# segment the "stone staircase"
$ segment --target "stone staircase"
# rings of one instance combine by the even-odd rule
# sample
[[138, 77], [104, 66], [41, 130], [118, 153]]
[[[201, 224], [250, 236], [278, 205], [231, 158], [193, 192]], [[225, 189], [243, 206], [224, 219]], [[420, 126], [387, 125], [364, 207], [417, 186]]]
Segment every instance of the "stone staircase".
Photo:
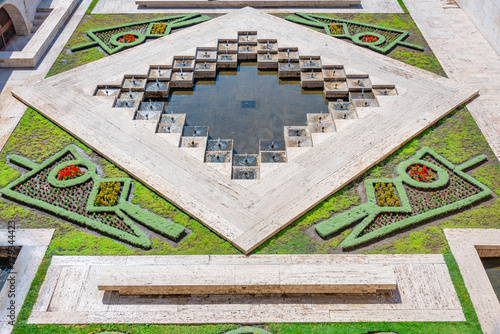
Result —
[[52, 10], [52, 8], [42, 6], [42, 2], [38, 8], [37, 6], [37, 12], [36, 10], [35, 18], [32, 22], [32, 27], [30, 32], [35, 33], [45, 20], [50, 14]]

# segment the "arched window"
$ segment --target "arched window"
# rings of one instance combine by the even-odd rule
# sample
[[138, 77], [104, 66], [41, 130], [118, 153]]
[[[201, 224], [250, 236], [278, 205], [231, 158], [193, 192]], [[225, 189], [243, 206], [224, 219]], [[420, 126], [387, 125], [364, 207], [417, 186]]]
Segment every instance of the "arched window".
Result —
[[7, 12], [4, 8], [0, 8], [0, 51], [3, 51], [16, 35], [15, 29], [12, 20]]

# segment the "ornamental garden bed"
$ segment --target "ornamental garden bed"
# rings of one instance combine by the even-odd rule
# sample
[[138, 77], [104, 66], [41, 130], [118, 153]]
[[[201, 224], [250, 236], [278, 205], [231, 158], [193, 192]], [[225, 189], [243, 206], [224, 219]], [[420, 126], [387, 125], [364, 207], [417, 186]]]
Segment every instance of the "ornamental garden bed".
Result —
[[464, 208], [491, 196], [491, 190], [479, 181], [466, 174], [465, 170], [485, 160], [487, 156], [481, 155], [457, 166], [448, 161], [429, 148], [424, 147], [412, 158], [399, 164], [397, 168], [398, 176], [394, 179], [386, 179], [366, 180], [365, 184], [368, 202], [364, 204], [342, 213], [318, 224], [315, 229], [321, 237], [327, 238], [355, 224], [356, 226], [341, 244], [344, 249], [355, 247], [376, 239], [381, 238], [408, 227], [443, 215]]
[[90, 161], [83, 158], [73, 146], [69, 146], [39, 165], [17, 155], [9, 156], [10, 162], [32, 170], [4, 187], [0, 192], [4, 196], [18, 202], [41, 209], [125, 242], [143, 248], [151, 248], [151, 242], [138, 227], [135, 221], [160, 234], [172, 240], [178, 240], [183, 234], [185, 230], [183, 226], [139, 208], [127, 201], [132, 180], [128, 178], [103, 179], [97, 175], [96, 166]]
[[355, 44], [369, 48], [380, 53], [387, 54], [397, 46], [403, 46], [420, 51], [425, 51], [422, 46], [403, 41], [410, 35], [408, 31], [374, 25], [356, 21], [338, 19], [320, 15], [301, 13], [295, 13], [295, 15], [286, 16], [287, 20], [317, 28], [324, 30], [326, 34], [335, 37], [349, 39]]

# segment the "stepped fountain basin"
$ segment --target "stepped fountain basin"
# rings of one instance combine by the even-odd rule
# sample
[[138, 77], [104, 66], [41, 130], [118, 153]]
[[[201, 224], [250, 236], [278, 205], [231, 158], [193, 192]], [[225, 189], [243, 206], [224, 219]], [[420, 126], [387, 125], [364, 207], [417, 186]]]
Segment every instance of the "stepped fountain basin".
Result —
[[206, 47], [208, 48], [198, 48], [196, 52], [196, 62], [201, 62], [210, 61], [212, 62], [217, 60], [217, 48], [210, 48]]
[[139, 76], [135, 77], [131, 76], [125, 76], [125, 77], [122, 83], [122, 91], [124, 90], [129, 91], [127, 90], [136, 91], [143, 91], [145, 88], [147, 81], [146, 76]]
[[173, 65], [172, 67], [175, 72], [175, 70], [179, 70], [182, 68], [183, 71], [192, 71], [194, 70], [195, 58], [194, 56], [175, 56], [173, 61]]
[[151, 65], [148, 74], [148, 79], [154, 79], [158, 78], [159, 80], [166, 81], [170, 80], [171, 74], [171, 66], [169, 65], [157, 65], [155, 66]]
[[120, 93], [121, 92], [121, 88], [120, 87], [112, 86], [98, 86], [94, 94], [96, 96], [112, 96], [116, 98]]
[[321, 71], [315, 71], [311, 69], [310, 71], [304, 71], [300, 72], [301, 84], [302, 88], [323, 88], [324, 84], [323, 75]]
[[217, 66], [215, 62], [210, 62], [204, 61], [206, 62], [200, 62], [196, 63], [195, 67], [194, 76], [195, 79], [200, 79], [207, 78], [211, 79], [216, 78], [217, 72], [216, 74], [216, 70]]
[[344, 66], [340, 65], [323, 65], [323, 69], [322, 69], [325, 82], [326, 81], [345, 81], [346, 79], [346, 75], [345, 71]]
[[286, 151], [261, 151], [260, 154], [260, 162], [263, 163], [283, 163], [287, 161], [286, 156]]
[[257, 42], [257, 49], [259, 53], [264, 53], [268, 52], [277, 53], [278, 51], [278, 47], [277, 40], [275, 39], [258, 39]]
[[326, 98], [347, 98], [349, 92], [346, 81], [325, 81], [324, 84], [324, 90]]
[[210, 163], [231, 163], [232, 153], [233, 152], [227, 151], [207, 151], [205, 155], [205, 162]]
[[349, 91], [362, 91], [363, 89], [367, 90], [371, 90], [372, 88], [371, 82], [368, 76], [369, 75], [348, 75], [346, 79]]
[[254, 60], [254, 62], [257, 58], [257, 46], [255, 45], [250, 45], [246, 44], [248, 45], [239, 45], [238, 48], [238, 60]]
[[173, 88], [191, 88], [193, 85], [194, 76], [193, 72], [179, 71], [177, 71], [173, 70], [170, 82], [170, 87]]
[[320, 57], [318, 56], [300, 56], [299, 59], [300, 67], [302, 71], [305, 71], [310, 72], [311, 70], [318, 71], [322, 71], [322, 67]]
[[278, 74], [279, 78], [299, 78], [300, 76], [300, 67], [298, 63], [299, 62], [281, 63], [281, 61], [278, 65]]
[[160, 81], [156, 79], [152, 81], [148, 81], [145, 90], [145, 98], [168, 98], [169, 94], [169, 82], [167, 81]]
[[208, 140], [207, 143], [207, 151], [231, 151], [232, 153], [233, 147], [233, 140]]

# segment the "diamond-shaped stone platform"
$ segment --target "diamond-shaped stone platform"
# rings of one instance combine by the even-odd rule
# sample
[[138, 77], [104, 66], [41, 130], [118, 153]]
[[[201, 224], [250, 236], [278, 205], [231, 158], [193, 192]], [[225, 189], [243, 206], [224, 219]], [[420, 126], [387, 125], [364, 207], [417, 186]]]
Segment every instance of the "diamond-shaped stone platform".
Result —
[[[210, 228], [242, 251], [248, 253], [327, 197], [353, 180], [458, 106], [476, 95], [477, 91], [370, 51], [283, 20], [250, 8], [245, 8], [123, 52], [77, 68], [32, 85], [15, 90], [14, 94], [25, 103], [36, 109], [88, 145]], [[341, 127], [307, 147], [287, 147], [287, 162], [260, 168], [260, 180], [232, 180], [209, 164], [203, 164], [204, 154], [190, 147], [180, 148], [162, 134], [155, 133], [157, 123], [152, 121], [137, 122], [133, 120], [135, 108], [112, 108], [113, 96], [93, 96], [97, 86], [121, 86], [123, 77], [148, 73], [150, 65], [171, 64], [174, 56], [188, 56], [196, 54], [196, 48], [214, 48], [219, 40], [235, 38], [239, 31], [257, 31], [260, 39], [278, 39], [280, 48], [298, 46], [300, 53], [320, 57], [323, 65], [343, 65], [348, 75], [368, 74], [373, 86], [393, 85], [399, 95], [378, 97], [379, 107], [359, 114], [359, 120], [346, 119]]]

